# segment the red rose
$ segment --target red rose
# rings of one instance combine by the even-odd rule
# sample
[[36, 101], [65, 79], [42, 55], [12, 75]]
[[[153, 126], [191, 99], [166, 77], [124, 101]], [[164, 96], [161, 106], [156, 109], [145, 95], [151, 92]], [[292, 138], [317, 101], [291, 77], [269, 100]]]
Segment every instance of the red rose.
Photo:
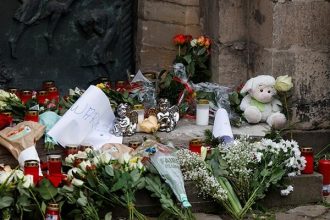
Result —
[[210, 44], [211, 46], [211, 42], [210, 38], [206, 37], [205, 36], [204, 45], [206, 48], [209, 48]]
[[179, 35], [174, 36], [173, 41], [175, 45], [184, 45], [186, 41], [186, 36], [182, 34], [177, 34]]

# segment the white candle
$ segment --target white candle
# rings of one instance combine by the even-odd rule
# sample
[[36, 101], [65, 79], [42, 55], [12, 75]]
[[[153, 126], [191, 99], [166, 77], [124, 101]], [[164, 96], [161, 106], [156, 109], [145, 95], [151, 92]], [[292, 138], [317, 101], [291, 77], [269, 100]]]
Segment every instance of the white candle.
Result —
[[139, 105], [134, 105], [133, 109], [138, 113], [138, 119], [137, 132], [140, 132], [141, 131], [140, 127], [140, 123], [142, 123], [144, 119], [144, 115], [145, 111], [144, 110], [144, 106], [141, 104], [137, 104]]
[[206, 100], [202, 99], [204, 100], [199, 100], [196, 109], [196, 123], [197, 125], [201, 125], [203, 126], [208, 125], [209, 121], [209, 104], [208, 100]]

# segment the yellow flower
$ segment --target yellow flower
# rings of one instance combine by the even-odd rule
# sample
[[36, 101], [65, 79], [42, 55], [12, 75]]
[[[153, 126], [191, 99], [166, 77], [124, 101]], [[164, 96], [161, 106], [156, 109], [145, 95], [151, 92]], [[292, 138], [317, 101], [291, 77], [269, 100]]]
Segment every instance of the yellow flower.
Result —
[[100, 83], [96, 85], [97, 87], [101, 89], [105, 89], [106, 87], [104, 83]]
[[293, 86], [292, 81], [292, 77], [290, 77], [287, 75], [283, 76], [281, 76], [277, 77], [275, 84], [275, 89], [280, 92], [286, 92], [290, 90]]

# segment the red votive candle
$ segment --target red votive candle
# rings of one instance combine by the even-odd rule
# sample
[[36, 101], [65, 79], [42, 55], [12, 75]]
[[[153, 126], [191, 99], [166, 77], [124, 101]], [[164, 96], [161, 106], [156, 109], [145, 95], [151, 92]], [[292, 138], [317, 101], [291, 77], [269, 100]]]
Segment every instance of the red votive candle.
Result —
[[48, 81], [44, 81], [42, 84], [42, 89], [44, 90], [48, 90], [48, 88], [53, 87], [55, 87], [55, 82], [51, 80], [46, 80]]
[[47, 98], [48, 100], [48, 92], [44, 90], [40, 90], [39, 92], [38, 90], [37, 96], [37, 100], [39, 105], [44, 105], [46, 100]]
[[20, 97], [23, 104], [27, 103], [28, 101], [32, 99], [32, 91], [28, 90], [24, 90], [24, 92], [23, 90]]
[[122, 92], [126, 91], [126, 87], [127, 85], [125, 81], [117, 81], [115, 84], [115, 90], [118, 92]]
[[14, 94], [18, 97], [20, 97], [20, 91], [16, 88], [9, 88], [6, 90], [10, 93]]
[[48, 203], [46, 210], [45, 220], [60, 220], [60, 213], [59, 204], [57, 203]]
[[58, 103], [59, 101], [59, 93], [57, 88], [55, 87], [51, 87], [49, 88], [48, 89], [48, 98], [50, 101], [55, 100], [55, 103]]
[[39, 120], [39, 115], [38, 111], [34, 110], [30, 110], [25, 113], [24, 121], [31, 121], [38, 122]]
[[24, 175], [32, 175], [33, 177], [33, 181], [35, 185], [38, 183], [39, 177], [39, 162], [36, 160], [26, 160], [24, 163]]
[[322, 160], [319, 160], [318, 170], [323, 176], [323, 195], [325, 196], [330, 194], [330, 160], [324, 159], [320, 159]]
[[71, 154], [77, 154], [78, 152], [78, 145], [67, 145], [65, 148], [65, 152], [66, 156], [70, 155]]
[[202, 141], [203, 140], [199, 139], [195, 138], [197, 139], [192, 139], [189, 143], [189, 150], [196, 153], [200, 154], [201, 153]]
[[314, 170], [314, 161], [313, 148], [309, 147], [305, 147], [300, 149], [301, 151], [301, 155], [305, 157], [306, 160], [306, 164], [305, 169], [301, 172], [304, 174], [313, 174]]
[[61, 155], [49, 155], [48, 158], [48, 174], [50, 175], [57, 174], [61, 174], [62, 172], [62, 166]]

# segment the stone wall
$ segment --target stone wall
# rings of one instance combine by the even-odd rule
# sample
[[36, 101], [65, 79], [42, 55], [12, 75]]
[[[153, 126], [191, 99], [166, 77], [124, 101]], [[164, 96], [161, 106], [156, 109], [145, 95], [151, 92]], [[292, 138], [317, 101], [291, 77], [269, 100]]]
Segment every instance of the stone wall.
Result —
[[172, 38], [177, 34], [190, 34], [197, 37], [201, 32], [199, 19], [200, 17], [199, 0], [138, 0], [138, 23], [136, 45], [136, 63], [137, 69], [141, 69], [143, 71], [150, 71], [148, 70], [158, 71], [162, 69], [168, 69], [171, 65], [177, 52], [176, 49], [172, 43]]
[[330, 2], [323, 0], [295, 0], [289, 1], [253, 0], [249, 1], [239, 0], [217, 0], [213, 1], [201, 1], [202, 14], [204, 24], [202, 29], [214, 39], [214, 43], [212, 51], [212, 66], [213, 80], [222, 84], [235, 85], [245, 82], [247, 78], [264, 73], [276, 76], [288, 74], [293, 77], [295, 87], [293, 94], [292, 120], [299, 123], [294, 126], [299, 129], [322, 129], [330, 127], [330, 90], [327, 86], [330, 82]]
[[330, 79], [330, 2], [323, 0], [309, 0], [275, 1], [253, 0], [248, 7], [248, 20], [249, 38], [250, 44], [256, 45], [250, 52], [253, 61], [250, 72], [254, 75], [262, 73], [270, 73], [276, 76], [288, 74], [293, 77], [293, 81], [295, 86], [292, 99], [293, 103], [293, 122], [300, 122], [295, 126], [299, 129], [321, 129], [330, 127], [330, 91], [329, 87]]

